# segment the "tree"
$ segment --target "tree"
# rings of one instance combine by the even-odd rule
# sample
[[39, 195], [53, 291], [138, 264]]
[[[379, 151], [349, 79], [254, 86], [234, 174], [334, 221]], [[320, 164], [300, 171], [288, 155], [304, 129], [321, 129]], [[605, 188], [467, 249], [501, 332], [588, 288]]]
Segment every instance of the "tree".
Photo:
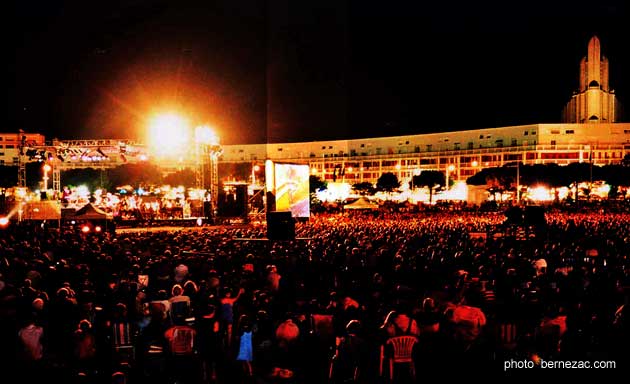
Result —
[[99, 188], [109, 190], [111, 186], [108, 178], [106, 175], [104, 170], [99, 170], [92, 168], [88, 168], [84, 169], [71, 169], [62, 171], [60, 175], [61, 181], [65, 186], [74, 186], [85, 185], [90, 191], [94, 191]]
[[375, 190], [374, 185], [373, 187], [372, 183], [366, 182], [360, 182], [362, 183], [357, 183], [353, 185], [353, 189], [361, 195], [370, 195], [374, 194]]
[[318, 176], [314, 175], [310, 175], [309, 178], [309, 192], [312, 194], [320, 190], [326, 190], [327, 188], [327, 183]]
[[182, 185], [186, 187], [191, 187], [195, 186], [196, 182], [196, 178], [195, 173], [192, 169], [182, 169], [184, 170], [179, 170], [169, 174], [165, 176], [163, 182], [166, 184], [173, 186], [177, 186]]
[[432, 170], [421, 171], [420, 175], [416, 175], [412, 177], [412, 185], [415, 186], [426, 187], [429, 191], [429, 203], [432, 204], [433, 191], [436, 186], [440, 185], [445, 186], [445, 175], [441, 172]]
[[565, 186], [570, 187], [573, 185], [574, 191], [574, 196], [575, 202], [577, 205], [578, 197], [578, 187], [579, 183], [589, 181], [591, 180], [592, 170], [592, 165], [588, 163], [582, 163], [574, 162], [576, 163], [571, 163], [564, 167], [563, 168], [564, 172], [560, 173], [560, 177]]
[[[603, 166], [600, 171], [601, 177], [611, 188], [608, 197], [612, 199], [617, 197], [620, 191], [620, 187], [628, 187], [630, 184], [630, 166], [625, 166], [623, 161], [621, 165], [617, 164], [612, 164]], [[621, 188], [623, 196], [625, 196], [625, 188]]]
[[381, 175], [377, 181], [376, 188], [379, 190], [384, 191], [390, 193], [396, 190], [400, 187], [400, 183], [396, 175], [390, 172], [386, 172]]
[[327, 183], [318, 176], [314, 175], [309, 175], [309, 190], [311, 209], [314, 211], [318, 211], [321, 209], [322, 203], [317, 197], [316, 192], [328, 189], [327, 188]]
[[155, 165], [148, 163], [126, 164], [108, 170], [107, 175], [113, 186], [116, 187], [124, 185], [134, 185], [144, 184], [151, 185], [160, 184], [162, 180], [162, 175], [160, 169]]
[[467, 184], [474, 185], [486, 185], [488, 192], [493, 195], [496, 201], [496, 195], [512, 188], [512, 186], [515, 182], [516, 176], [516, 170], [511, 167], [494, 167], [484, 169], [476, 174], [467, 179]]

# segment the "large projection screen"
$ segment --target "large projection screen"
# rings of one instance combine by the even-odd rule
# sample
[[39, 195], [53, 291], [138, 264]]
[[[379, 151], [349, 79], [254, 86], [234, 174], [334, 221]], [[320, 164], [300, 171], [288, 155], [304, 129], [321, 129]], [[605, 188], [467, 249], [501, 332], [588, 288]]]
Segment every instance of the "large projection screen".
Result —
[[303, 164], [281, 163], [276, 163], [268, 160], [266, 164], [266, 171], [267, 191], [272, 193], [275, 199], [275, 211], [291, 211], [293, 217], [310, 217], [309, 180], [309, 166]]

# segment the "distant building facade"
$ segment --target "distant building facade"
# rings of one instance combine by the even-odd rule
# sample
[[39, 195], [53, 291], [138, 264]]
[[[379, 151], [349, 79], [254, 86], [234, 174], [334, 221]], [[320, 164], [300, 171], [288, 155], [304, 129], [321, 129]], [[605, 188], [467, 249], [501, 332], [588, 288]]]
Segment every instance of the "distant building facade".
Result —
[[424, 170], [436, 170], [445, 172], [452, 167], [450, 177], [456, 180], [464, 180], [484, 168], [502, 166], [509, 163], [540, 164], [553, 163], [564, 165], [574, 162], [592, 162], [596, 165], [619, 163], [626, 154], [630, 154], [630, 123], [590, 123], [586, 124], [541, 124], [392, 137], [294, 143], [240, 145], [224, 146], [222, 162], [250, 162], [254, 165], [262, 163], [266, 159], [309, 164], [312, 173], [327, 181], [343, 181], [351, 183], [366, 182], [375, 183], [384, 172], [393, 172], [402, 182]]

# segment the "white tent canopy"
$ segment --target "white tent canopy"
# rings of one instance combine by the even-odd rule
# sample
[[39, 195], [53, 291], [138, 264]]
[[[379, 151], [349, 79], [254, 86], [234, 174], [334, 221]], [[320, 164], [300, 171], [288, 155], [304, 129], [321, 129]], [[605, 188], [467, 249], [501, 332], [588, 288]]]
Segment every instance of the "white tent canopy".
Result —
[[378, 204], [373, 203], [363, 197], [361, 197], [352, 203], [344, 205], [344, 209], [378, 209]]

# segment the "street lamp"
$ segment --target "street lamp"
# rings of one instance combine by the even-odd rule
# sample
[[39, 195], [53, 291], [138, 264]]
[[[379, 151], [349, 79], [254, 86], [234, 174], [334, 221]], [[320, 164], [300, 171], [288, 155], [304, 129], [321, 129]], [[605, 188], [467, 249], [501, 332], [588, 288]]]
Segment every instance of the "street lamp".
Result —
[[260, 172], [260, 166], [257, 164], [255, 164], [252, 168], [252, 185], [256, 185], [256, 174], [259, 170]]
[[48, 172], [50, 172], [52, 168], [49, 164], [45, 164], [43, 167], [44, 172], [43, 181], [43, 190], [46, 191], [48, 190], [48, 181], [49, 177], [48, 176]]
[[451, 173], [455, 170], [455, 166], [452, 164], [450, 164], [446, 169], [446, 190], [448, 191], [450, 188], [449, 177], [449, 173]]

